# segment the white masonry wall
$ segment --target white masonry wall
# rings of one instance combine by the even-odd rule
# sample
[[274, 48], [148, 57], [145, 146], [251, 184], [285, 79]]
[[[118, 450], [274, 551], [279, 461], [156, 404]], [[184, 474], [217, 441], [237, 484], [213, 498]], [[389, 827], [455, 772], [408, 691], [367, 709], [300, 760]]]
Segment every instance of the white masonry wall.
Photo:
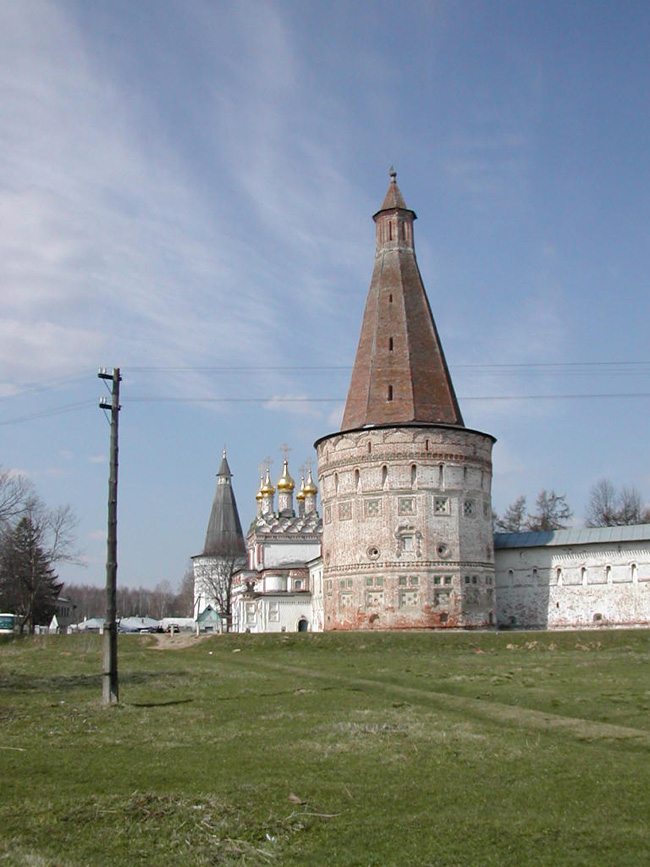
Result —
[[233, 614], [234, 631], [241, 632], [261, 633], [298, 632], [301, 619], [307, 622], [307, 631], [313, 631], [311, 597], [309, 593], [295, 594], [266, 594], [255, 597], [246, 596], [237, 598], [234, 604], [236, 610]]
[[305, 541], [289, 543], [274, 538], [268, 542], [264, 542], [262, 564], [265, 569], [274, 568], [296, 563], [304, 563], [318, 556], [320, 552], [320, 542], [317, 540], [311, 543]]
[[497, 548], [495, 552], [497, 623], [503, 627], [563, 628], [605, 626], [650, 626], [650, 539], [637, 542], [619, 542], [512, 548]]

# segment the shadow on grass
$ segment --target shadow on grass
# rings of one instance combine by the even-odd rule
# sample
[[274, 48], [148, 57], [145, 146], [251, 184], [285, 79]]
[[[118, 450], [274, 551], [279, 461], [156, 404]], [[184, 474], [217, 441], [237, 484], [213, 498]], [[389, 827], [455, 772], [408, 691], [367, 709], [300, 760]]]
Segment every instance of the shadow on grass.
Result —
[[[19, 693], [38, 691], [53, 691], [58, 692], [89, 688], [101, 688], [102, 674], [98, 673], [91, 675], [62, 675], [58, 674], [48, 675], [8, 675], [0, 676], [0, 690], [6, 693], [10, 692]], [[131, 672], [119, 675], [119, 685], [132, 684], [142, 684], [185, 675], [185, 672]]]
[[185, 704], [193, 702], [194, 698], [186, 698], [182, 699], [175, 699], [147, 702], [125, 702], [123, 703], [129, 706], [139, 708], [151, 708]]

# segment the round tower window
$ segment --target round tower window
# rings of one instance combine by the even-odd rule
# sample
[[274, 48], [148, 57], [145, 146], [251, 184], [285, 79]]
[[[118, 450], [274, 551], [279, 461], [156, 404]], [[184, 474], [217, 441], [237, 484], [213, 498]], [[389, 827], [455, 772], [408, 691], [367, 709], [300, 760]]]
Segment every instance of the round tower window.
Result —
[[378, 559], [380, 554], [379, 549], [375, 546], [370, 546], [367, 550], [367, 555], [369, 559], [374, 560]]
[[449, 557], [450, 553], [448, 546], [444, 544], [437, 545], [436, 551], [439, 557], [443, 559]]

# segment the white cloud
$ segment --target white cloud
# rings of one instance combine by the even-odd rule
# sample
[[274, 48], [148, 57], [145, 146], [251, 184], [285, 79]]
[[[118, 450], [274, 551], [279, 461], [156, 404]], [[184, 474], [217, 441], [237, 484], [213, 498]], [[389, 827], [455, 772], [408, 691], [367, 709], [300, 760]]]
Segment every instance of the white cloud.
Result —
[[[343, 145], [322, 138], [322, 114], [303, 85], [301, 65], [279, 11], [267, 3], [234, 4], [225, 14], [200, 3], [187, 8], [182, 22], [200, 48], [201, 72], [212, 85], [184, 95], [183, 111], [197, 130], [194, 145], [212, 153], [213, 165], [199, 178], [180, 131], [169, 132], [172, 122], [152, 91], [135, 91], [122, 63], [132, 62], [128, 48], [119, 48], [110, 64], [92, 40], [98, 38], [59, 5], [41, 0], [28, 0], [3, 11], [9, 19], [0, 34], [0, 50], [6, 58], [0, 70], [0, 134], [4, 141], [4, 185], [0, 190], [0, 297], [6, 316], [0, 327], [1, 394], [11, 394], [19, 383], [105, 364], [122, 366], [228, 364], [265, 357], [265, 364], [287, 360], [287, 346], [309, 340], [285, 313], [298, 308], [311, 318], [339, 303], [331, 284], [316, 276], [323, 262], [357, 262], [356, 240], [327, 215], [354, 211], [354, 190], [337, 166]], [[220, 389], [200, 372], [176, 380], [187, 396], [219, 397]], [[153, 41], [152, 62], [163, 64], [166, 45]], [[275, 390], [288, 387], [282, 374], [266, 372]]]
[[274, 411], [279, 411], [289, 415], [298, 415], [320, 417], [322, 414], [318, 408], [318, 405], [311, 401], [307, 395], [283, 394], [285, 395], [275, 395], [263, 404], [263, 409]]

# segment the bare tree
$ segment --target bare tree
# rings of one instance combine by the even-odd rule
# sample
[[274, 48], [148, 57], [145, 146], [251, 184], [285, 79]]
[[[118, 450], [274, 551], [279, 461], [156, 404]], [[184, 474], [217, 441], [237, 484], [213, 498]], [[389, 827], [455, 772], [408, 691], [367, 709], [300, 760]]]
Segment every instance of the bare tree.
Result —
[[634, 488], [623, 487], [619, 496], [619, 523], [622, 525], [634, 525], [650, 522], [650, 508], [643, 509], [640, 492]]
[[533, 532], [538, 531], [550, 531], [565, 528], [570, 520], [573, 513], [566, 501], [566, 495], [559, 495], [553, 490], [548, 491], [544, 488], [538, 495], [536, 502], [536, 513], [527, 515], [526, 529]]
[[4, 468], [0, 465], [0, 530], [24, 513], [26, 503], [33, 494], [33, 488], [30, 481], [21, 474]]
[[65, 595], [70, 598], [77, 609], [77, 615], [80, 620], [103, 616], [105, 607], [105, 588], [102, 586], [67, 584], [65, 588]]
[[502, 517], [495, 515], [495, 519], [494, 526], [497, 531], [515, 533], [522, 532], [526, 526], [526, 518], [527, 506], [526, 497], [522, 495], [515, 500], [510, 506], [508, 506]]
[[208, 603], [213, 604], [221, 620], [223, 631], [228, 632], [231, 624], [233, 580], [235, 574], [246, 565], [246, 558], [237, 547], [222, 546], [219, 553], [211, 556], [209, 560], [203, 557], [196, 579], [198, 585], [195, 591], [195, 596], [200, 593]]
[[193, 615], [194, 597], [194, 572], [190, 563], [183, 577], [173, 602], [173, 608], [172, 615], [181, 617], [189, 617]]
[[613, 484], [607, 479], [601, 479], [592, 487], [585, 518], [587, 527], [603, 527], [640, 524], [650, 522], [650, 509], [643, 508], [641, 496], [638, 490], [632, 487], [623, 487], [619, 493]]
[[601, 479], [592, 487], [588, 503], [586, 517], [586, 527], [605, 527], [617, 524], [617, 512], [618, 508], [617, 501], [618, 496], [614, 485], [607, 479]]
[[157, 584], [151, 594], [151, 598], [149, 608], [149, 614], [157, 620], [161, 620], [169, 614], [174, 596], [170, 582], [166, 579]]

